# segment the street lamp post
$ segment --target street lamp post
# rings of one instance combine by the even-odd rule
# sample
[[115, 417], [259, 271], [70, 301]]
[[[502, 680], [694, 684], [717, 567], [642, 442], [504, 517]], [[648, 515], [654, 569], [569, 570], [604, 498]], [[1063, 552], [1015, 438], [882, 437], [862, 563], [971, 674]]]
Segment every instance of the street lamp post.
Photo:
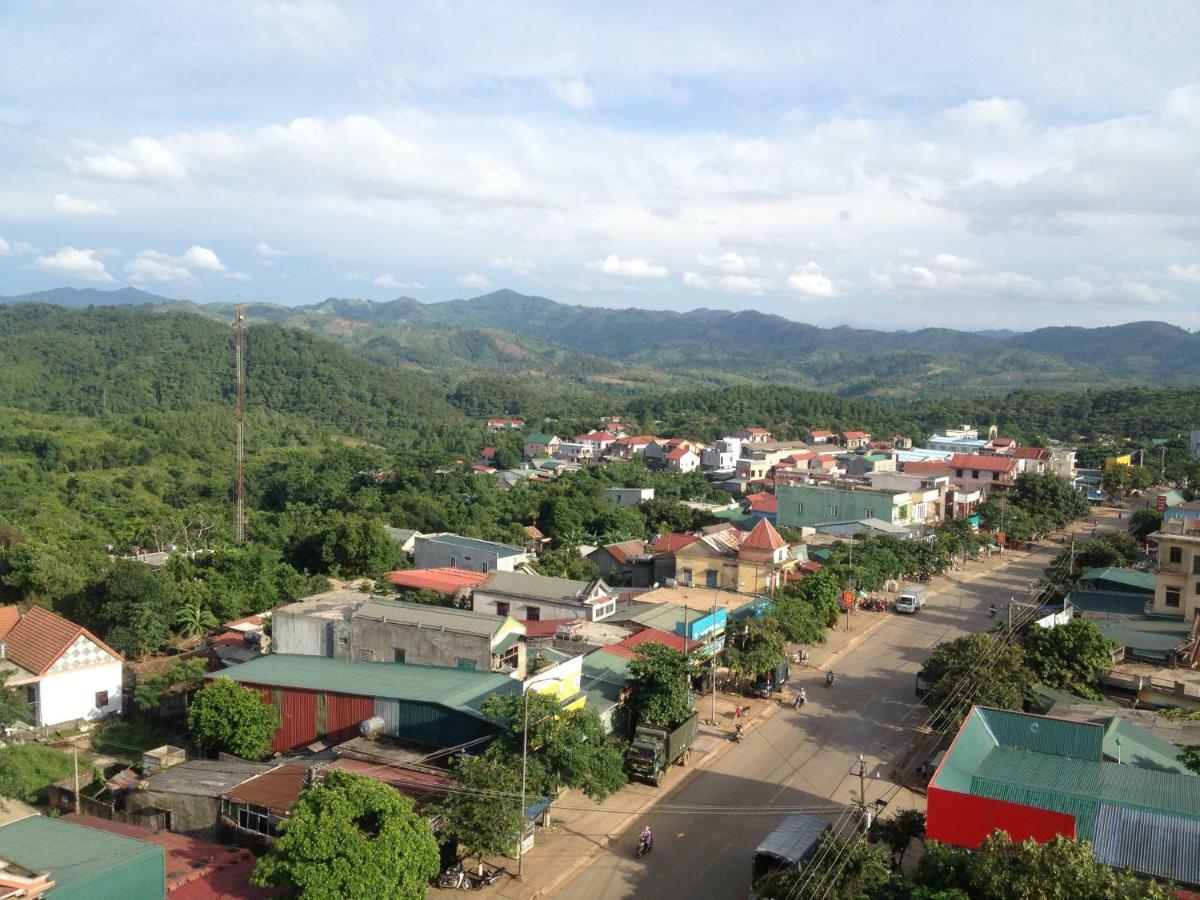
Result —
[[520, 805], [521, 822], [518, 840], [518, 853], [517, 860], [518, 864], [517, 879], [521, 878], [523, 874], [523, 851], [526, 808], [528, 739], [529, 717], [529, 697], [533, 692], [532, 688], [537, 679], [525, 686], [523, 698], [523, 706], [524, 710], [523, 723], [522, 766]]

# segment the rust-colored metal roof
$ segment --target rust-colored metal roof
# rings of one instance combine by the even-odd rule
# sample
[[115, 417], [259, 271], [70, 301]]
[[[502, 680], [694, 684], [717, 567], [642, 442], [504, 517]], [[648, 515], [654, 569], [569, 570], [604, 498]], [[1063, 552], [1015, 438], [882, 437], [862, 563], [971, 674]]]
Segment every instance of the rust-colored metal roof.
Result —
[[680, 533], [670, 533], [659, 538], [652, 547], [652, 552], [656, 554], [672, 554], [700, 539], [697, 535]]
[[965, 469], [994, 472], [1009, 472], [1017, 465], [1015, 459], [1010, 456], [991, 455], [961, 454], [955, 453], [948, 464], [955, 469]]
[[283, 765], [252, 778], [224, 792], [221, 797], [231, 802], [253, 804], [269, 808], [279, 816], [286, 815], [303, 789], [308, 770], [305, 766]]
[[646, 542], [641, 540], [632, 540], [607, 545], [603, 547], [618, 564], [624, 565], [633, 557], [642, 556], [646, 551]]
[[5, 638], [8, 659], [24, 669], [36, 675], [43, 675], [70, 647], [79, 636], [83, 635], [118, 660], [122, 659], [121, 655], [109, 647], [85, 629], [47, 610], [36, 606], [30, 608], [8, 632]]
[[387, 577], [390, 583], [397, 586], [414, 589], [424, 589], [450, 593], [463, 589], [478, 586], [487, 578], [487, 574], [453, 567], [406, 570], [389, 572]]
[[[681, 653], [689, 652], [699, 646], [701, 642], [693, 641], [686, 641], [686, 651], [684, 637], [649, 626], [614, 645], [636, 653], [633, 648], [642, 643], [656, 643], [665, 645]], [[613, 650], [613, 645], [604, 649]]]

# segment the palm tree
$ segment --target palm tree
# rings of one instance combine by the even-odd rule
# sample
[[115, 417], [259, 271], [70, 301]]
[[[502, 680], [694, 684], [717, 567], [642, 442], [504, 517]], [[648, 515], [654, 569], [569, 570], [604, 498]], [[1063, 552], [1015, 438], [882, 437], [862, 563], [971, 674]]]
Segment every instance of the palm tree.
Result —
[[180, 627], [182, 635], [186, 637], [201, 637], [207, 632], [217, 627], [219, 623], [216, 617], [204, 604], [202, 598], [196, 596], [181, 607], [176, 618], [176, 624]]

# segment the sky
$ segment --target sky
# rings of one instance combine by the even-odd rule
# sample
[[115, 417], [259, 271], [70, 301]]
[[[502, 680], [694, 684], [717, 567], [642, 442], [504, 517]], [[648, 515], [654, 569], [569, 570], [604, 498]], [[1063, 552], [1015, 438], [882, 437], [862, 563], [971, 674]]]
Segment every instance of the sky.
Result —
[[827, 3], [337, 3], [321, 0], [81, 3], [44, 0], [0, 7], [0, 295], [64, 286], [110, 288], [131, 285], [179, 299], [313, 303], [330, 296], [439, 301], [506, 287], [567, 302], [622, 307], [755, 309], [821, 325], [1027, 329], [1049, 324], [1105, 325], [1153, 318], [1200, 329], [1200, 4], [1189, 2]]

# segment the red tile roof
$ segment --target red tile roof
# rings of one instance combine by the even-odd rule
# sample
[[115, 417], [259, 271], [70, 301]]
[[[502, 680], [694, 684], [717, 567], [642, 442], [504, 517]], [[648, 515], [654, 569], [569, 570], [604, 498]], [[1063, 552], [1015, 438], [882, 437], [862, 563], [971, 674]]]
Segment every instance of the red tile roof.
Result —
[[521, 620], [525, 628], [527, 639], [553, 637], [557, 632], [558, 627], [581, 621], [580, 619], [549, 619], [545, 620]]
[[0, 606], [0, 639], [4, 638], [20, 619], [20, 609], [15, 605]]
[[754, 427], [745, 429], [745, 431], [750, 434], [770, 434], [771, 432], [764, 428]]
[[656, 554], [672, 554], [700, 539], [697, 535], [678, 533], [670, 533], [659, 538], [652, 547], [652, 552]]
[[217, 844], [168, 831], [154, 832], [140, 826], [71, 813], [62, 816], [63, 821], [161, 846], [164, 851], [164, 865], [167, 893], [171, 900], [265, 900], [282, 895], [277, 891], [253, 886], [248, 882], [257, 861], [249, 850]]
[[613, 646], [620, 647], [630, 650], [640, 644], [649, 642], [661, 644], [672, 648], [681, 653], [689, 652], [699, 646], [701, 642], [693, 641], [687, 641], [685, 650], [685, 640], [683, 636], [653, 628], [646, 628], [607, 648], [611, 650]]
[[527, 539], [532, 540], [541, 541], [546, 539], [546, 537], [535, 525], [529, 525], [522, 528]]
[[869, 439], [871, 434], [861, 431], [849, 431], [843, 433], [842, 436], [847, 439]]
[[634, 651], [628, 647], [620, 644], [614, 644], [600, 648], [604, 652], [612, 653], [617, 656], [629, 659], [635, 658], [636, 655]]
[[788, 545], [769, 520], [763, 517], [745, 537], [741, 543], [741, 549], [774, 551]]
[[606, 550], [618, 564], [624, 565], [633, 557], [644, 555], [646, 551], [646, 542], [642, 540], [633, 540], [605, 545], [602, 549]]
[[580, 434], [575, 437], [576, 442], [583, 442], [587, 441], [594, 442], [612, 442], [618, 439], [616, 436], [606, 431], [594, 431], [584, 434]]
[[628, 436], [616, 439], [615, 443], [622, 446], [626, 446], [647, 445], [658, 440], [654, 435], [637, 435], [635, 436]]
[[494, 447], [484, 447], [481, 452], [481, 457], [490, 457], [495, 455], [498, 449]]
[[1015, 443], [1014, 438], [998, 437], [992, 440], [993, 447], [1009, 447]]
[[814, 437], [832, 437], [834, 433], [829, 430], [818, 430], [814, 429], [809, 431], [808, 434]]
[[407, 570], [389, 572], [387, 576], [390, 583], [397, 586], [413, 589], [424, 589], [450, 593], [463, 589], [478, 586], [487, 578], [487, 574], [454, 567]]
[[693, 451], [685, 447], [679, 447], [667, 453], [665, 458], [669, 460], [676, 461], [681, 459], [689, 453], [693, 453]]
[[30, 608], [8, 632], [5, 639], [8, 659], [22, 668], [36, 675], [43, 675], [66, 652], [79, 636], [83, 635], [118, 660], [124, 658], [85, 629], [40, 607]]
[[1012, 457], [1018, 459], [1034, 459], [1045, 460], [1050, 459], [1051, 453], [1049, 449], [1037, 447], [1020, 447], [1012, 449]]
[[1014, 458], [1009, 456], [965, 454], [954, 454], [949, 463], [952, 468], [959, 469], [966, 469], [993, 472], [1008, 472], [1015, 468], [1016, 462]]

